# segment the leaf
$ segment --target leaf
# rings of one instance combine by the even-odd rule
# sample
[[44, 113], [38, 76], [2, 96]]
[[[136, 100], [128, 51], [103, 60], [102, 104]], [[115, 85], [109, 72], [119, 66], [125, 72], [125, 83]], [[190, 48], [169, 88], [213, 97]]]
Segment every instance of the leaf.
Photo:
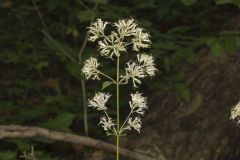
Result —
[[103, 90], [111, 85], [113, 82], [109, 81], [105, 81], [102, 86], [102, 89], [100, 90]]
[[51, 119], [45, 123], [43, 124], [42, 125], [42, 126], [47, 128], [56, 130], [66, 132], [71, 132], [71, 130], [69, 128], [70, 124], [71, 125], [74, 118], [75, 117], [74, 114], [68, 112], [64, 112], [66, 113], [63, 113], [52, 119]]
[[213, 56], [218, 57], [222, 54], [223, 50], [221, 44], [219, 43], [214, 43], [211, 47], [211, 51], [213, 55]]
[[15, 160], [16, 158], [16, 152], [10, 151], [1, 151], [0, 154], [0, 158], [3, 160]]
[[21, 111], [20, 109], [16, 116], [12, 116], [11, 118], [13, 118], [17, 121], [20, 122], [24, 122], [29, 121], [33, 119], [43, 115], [46, 114], [46, 109], [40, 106], [33, 108], [25, 108], [27, 109], [22, 108]]
[[13, 143], [15, 143], [20, 151], [22, 152], [28, 150], [30, 147], [30, 143], [28, 143], [28, 140], [24, 139], [25, 140], [21, 139], [11, 139], [9, 140], [8, 141], [8, 142]]
[[208, 43], [208, 45], [210, 45], [212, 55], [217, 58], [218, 57], [222, 54], [223, 54], [223, 47], [220, 42], [220, 41], [214, 38], [212, 38]]
[[178, 84], [176, 87], [176, 89], [179, 93], [182, 99], [186, 102], [190, 102], [191, 96], [191, 91], [189, 87], [187, 85], [183, 84]]
[[39, 62], [35, 64], [35, 68], [40, 71], [40, 70], [49, 66], [49, 62], [47, 61], [42, 61], [40, 62]]
[[237, 49], [238, 45], [237, 47], [237, 39], [235, 37], [231, 36], [229, 36], [229, 37], [225, 39], [224, 43], [224, 47], [227, 53], [231, 54], [235, 54], [234, 53]]
[[181, 0], [181, 1], [185, 6], [189, 6], [195, 3], [197, 0]]

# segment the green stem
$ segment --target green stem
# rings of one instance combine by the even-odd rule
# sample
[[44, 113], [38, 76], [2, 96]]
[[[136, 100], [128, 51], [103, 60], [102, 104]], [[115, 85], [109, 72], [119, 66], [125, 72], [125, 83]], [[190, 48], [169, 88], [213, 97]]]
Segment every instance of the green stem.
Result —
[[125, 125], [133, 112], [133, 110], [132, 108], [129, 114], [122, 125], [120, 129], [120, 135], [123, 131], [125, 130], [123, 130]]
[[117, 83], [116, 85], [117, 91], [116, 90], [117, 94], [116, 92], [117, 96], [117, 129], [116, 144], [116, 154], [117, 152], [116, 156], [116, 160], [119, 160], [119, 145], [120, 139], [119, 135], [120, 123], [120, 119], [119, 104], [119, 56], [117, 59], [117, 81], [116, 79]]
[[118, 134], [116, 138], [116, 144], [117, 142], [116, 146], [117, 144], [117, 149], [116, 160], [119, 160], [119, 146], [120, 138]]
[[116, 84], [117, 83], [114, 79], [107, 75], [102, 72], [100, 72], [98, 73], [104, 76], [110, 80], [114, 83]]

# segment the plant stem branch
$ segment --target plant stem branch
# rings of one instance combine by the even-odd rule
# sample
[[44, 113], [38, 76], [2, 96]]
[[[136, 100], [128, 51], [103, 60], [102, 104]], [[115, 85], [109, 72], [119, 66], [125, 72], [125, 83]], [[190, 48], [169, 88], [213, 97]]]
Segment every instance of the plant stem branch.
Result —
[[120, 133], [121, 133], [124, 126], [130, 117], [133, 112], [132, 108], [131, 110], [127, 117], [122, 125], [120, 129]]
[[114, 83], [117, 84], [117, 83], [114, 79], [107, 75], [102, 72], [98, 73], [104, 76], [110, 80]]
[[76, 0], [77, 3], [82, 6], [87, 10], [91, 12], [93, 14], [95, 14], [95, 11], [94, 11], [86, 5], [80, 0]]
[[[113, 135], [114, 135], [118, 134], [116, 133], [116, 129], [114, 125], [112, 130], [112, 128], [110, 128], [113, 133]], [[103, 110], [108, 119], [110, 119], [110, 117], [106, 111], [107, 110]]]
[[116, 88], [117, 92], [116, 90], [117, 94], [116, 92], [117, 96], [117, 129], [116, 144], [116, 151], [117, 149], [116, 154], [117, 152], [116, 156], [116, 160], [119, 160], [119, 154], [120, 138], [119, 133], [120, 129], [119, 131], [120, 127], [120, 116], [119, 101], [119, 62], [120, 60], [119, 59], [121, 58], [117, 57], [117, 78], [116, 82], [117, 80]]

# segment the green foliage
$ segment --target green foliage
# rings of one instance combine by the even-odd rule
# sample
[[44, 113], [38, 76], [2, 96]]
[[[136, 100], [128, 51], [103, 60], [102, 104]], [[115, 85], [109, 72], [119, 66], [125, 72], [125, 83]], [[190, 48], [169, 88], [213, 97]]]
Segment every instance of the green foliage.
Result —
[[73, 120], [75, 116], [74, 115], [74, 114], [69, 113], [65, 112], [67, 113], [62, 113], [56, 117], [47, 121], [47, 122], [41, 125], [42, 126], [46, 128], [47, 128], [60, 131], [67, 132], [71, 132], [71, 130], [69, 128], [72, 123]]
[[1, 151], [0, 154], [0, 158], [4, 160], [15, 160], [17, 155], [14, 151]]
[[212, 52], [213, 56], [218, 57], [222, 54], [223, 54], [223, 47], [219, 40], [218, 40], [214, 38], [212, 38], [208, 43], [211, 49], [211, 54]]

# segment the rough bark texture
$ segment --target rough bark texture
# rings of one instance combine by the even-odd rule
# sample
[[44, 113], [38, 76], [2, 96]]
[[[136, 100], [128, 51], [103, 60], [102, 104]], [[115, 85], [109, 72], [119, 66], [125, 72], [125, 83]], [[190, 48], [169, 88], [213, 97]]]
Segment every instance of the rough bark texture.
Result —
[[237, 155], [239, 154], [240, 130], [234, 122], [230, 121], [230, 112], [232, 107], [238, 102], [240, 95], [240, 56], [231, 57], [224, 55], [218, 58], [214, 58], [205, 51], [204, 55], [200, 55], [198, 62], [193, 65], [187, 66], [186, 74], [188, 72], [186, 83], [191, 87], [192, 93], [192, 99], [189, 104], [185, 104], [180, 101], [176, 93], [159, 92], [156, 96], [152, 98], [152, 102], [149, 111], [143, 121], [144, 123], [142, 134], [137, 137], [133, 136], [125, 139], [125, 143], [129, 146], [137, 146], [146, 151], [150, 151], [157, 156], [160, 153], [166, 156], [167, 160], [229, 160], [240, 159]]

